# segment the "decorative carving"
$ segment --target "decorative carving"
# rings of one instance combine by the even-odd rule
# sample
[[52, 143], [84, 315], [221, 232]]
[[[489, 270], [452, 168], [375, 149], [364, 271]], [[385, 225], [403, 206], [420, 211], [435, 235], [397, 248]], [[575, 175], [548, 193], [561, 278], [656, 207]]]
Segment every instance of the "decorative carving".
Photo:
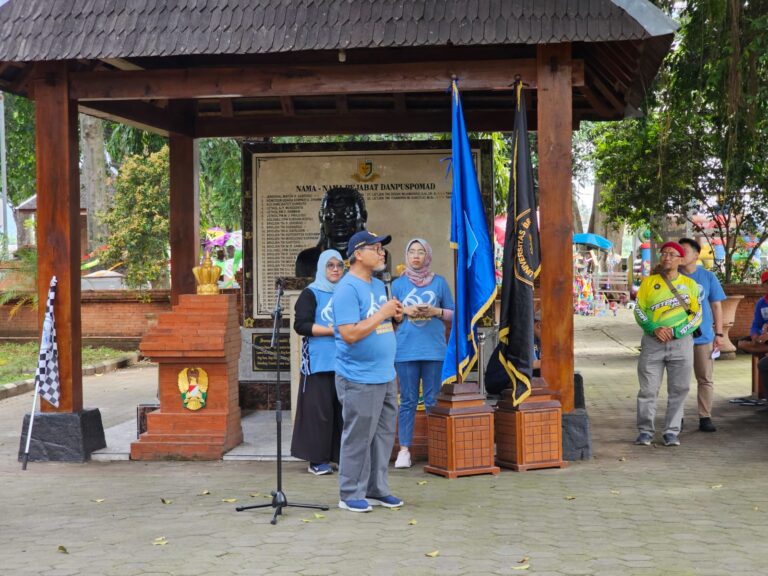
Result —
[[205, 407], [206, 403], [208, 386], [208, 375], [204, 369], [195, 367], [184, 368], [179, 374], [178, 379], [178, 385], [182, 400], [183, 405], [190, 410], [195, 411]]
[[209, 251], [206, 251], [204, 260], [202, 265], [194, 267], [193, 271], [197, 284], [197, 294], [202, 295], [208, 295], [219, 294], [218, 280], [222, 272], [221, 267], [213, 265]]

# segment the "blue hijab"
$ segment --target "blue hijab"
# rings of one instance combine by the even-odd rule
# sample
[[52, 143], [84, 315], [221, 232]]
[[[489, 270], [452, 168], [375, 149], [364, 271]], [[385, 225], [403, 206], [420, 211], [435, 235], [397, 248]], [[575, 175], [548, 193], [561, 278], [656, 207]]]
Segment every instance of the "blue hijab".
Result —
[[308, 286], [322, 292], [333, 293], [337, 285], [328, 280], [326, 274], [326, 267], [330, 259], [334, 258], [343, 264], [344, 261], [341, 255], [338, 251], [330, 249], [331, 250], [325, 250], [319, 257], [316, 272], [315, 281]]

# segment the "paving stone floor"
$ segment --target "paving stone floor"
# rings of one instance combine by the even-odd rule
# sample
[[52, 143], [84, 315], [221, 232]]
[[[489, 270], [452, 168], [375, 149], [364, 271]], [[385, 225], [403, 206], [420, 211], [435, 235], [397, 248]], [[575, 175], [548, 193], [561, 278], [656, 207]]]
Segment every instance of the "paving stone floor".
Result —
[[[284, 466], [284, 489], [288, 499], [332, 506], [318, 518], [313, 512], [289, 507], [276, 526], [269, 525], [270, 510], [235, 512], [236, 505], [266, 502], [275, 482], [275, 463], [239, 461], [203, 462], [91, 462], [86, 464], [32, 463], [24, 473], [16, 460], [22, 416], [31, 406], [31, 394], [0, 400], [0, 574], [61, 576], [79, 574], [112, 576], [189, 575], [430, 575], [536, 574], [540, 575], [768, 575], [766, 535], [768, 523], [768, 409], [730, 404], [727, 399], [750, 394], [749, 358], [716, 362], [715, 422], [719, 429], [714, 435], [697, 432], [695, 394], [689, 395], [681, 447], [634, 447], [635, 427], [636, 358], [640, 335], [627, 310], [617, 318], [576, 318], [576, 367], [583, 373], [595, 453], [593, 460], [572, 463], [568, 468], [447, 480], [426, 474], [418, 467], [390, 472], [391, 487], [407, 504], [399, 511], [376, 509], [367, 515], [338, 511], [336, 477], [312, 477], [298, 461]], [[114, 373], [84, 378], [85, 405], [101, 409], [105, 428], [131, 420], [136, 404], [153, 400], [156, 388], [156, 369], [141, 365]]]

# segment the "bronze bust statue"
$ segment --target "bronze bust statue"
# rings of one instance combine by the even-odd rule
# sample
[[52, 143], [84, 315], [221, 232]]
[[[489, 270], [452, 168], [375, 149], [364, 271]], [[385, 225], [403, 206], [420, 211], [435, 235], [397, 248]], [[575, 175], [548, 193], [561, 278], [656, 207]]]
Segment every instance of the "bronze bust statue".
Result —
[[320, 255], [324, 250], [334, 249], [340, 252], [344, 258], [348, 258], [347, 253], [348, 242], [353, 234], [366, 228], [367, 214], [364, 198], [357, 189], [350, 187], [333, 187], [328, 189], [322, 200], [318, 216], [321, 226], [318, 244], [314, 247], [303, 250], [297, 256], [295, 266], [295, 276], [300, 277], [313, 277], [316, 272], [317, 263]]

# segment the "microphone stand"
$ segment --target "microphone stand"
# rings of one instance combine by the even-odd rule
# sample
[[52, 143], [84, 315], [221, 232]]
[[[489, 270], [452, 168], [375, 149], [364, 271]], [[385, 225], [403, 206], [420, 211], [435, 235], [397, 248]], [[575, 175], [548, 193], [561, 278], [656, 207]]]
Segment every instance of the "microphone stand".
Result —
[[275, 525], [277, 521], [277, 516], [282, 514], [283, 509], [290, 506], [304, 508], [324, 510], [328, 510], [328, 506], [312, 504], [289, 503], [282, 488], [282, 417], [280, 351], [280, 344], [279, 333], [282, 323], [282, 309], [281, 302], [283, 294], [282, 280], [278, 279], [276, 283], [276, 301], [275, 308], [272, 314], [273, 320], [273, 332], [270, 347], [275, 350], [276, 388], [277, 398], [275, 404], [276, 432], [277, 446], [277, 486], [276, 490], [271, 491], [272, 503], [246, 506], [238, 506], [235, 510], [239, 512], [252, 509], [272, 507], [274, 511], [270, 524]]

